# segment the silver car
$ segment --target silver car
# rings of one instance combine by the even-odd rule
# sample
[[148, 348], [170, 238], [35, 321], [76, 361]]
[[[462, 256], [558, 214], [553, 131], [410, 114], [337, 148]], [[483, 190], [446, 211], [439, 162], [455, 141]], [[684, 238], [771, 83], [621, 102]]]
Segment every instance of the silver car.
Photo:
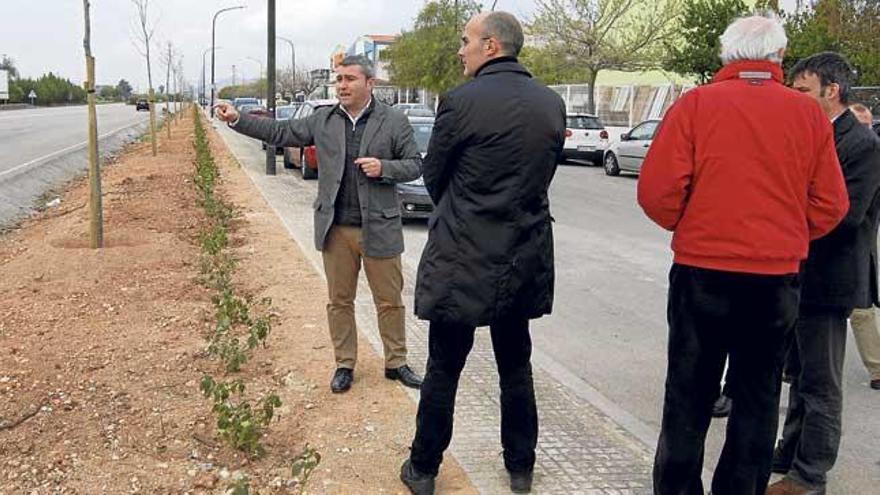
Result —
[[605, 173], [610, 176], [618, 176], [621, 171], [639, 173], [642, 165], [660, 122], [652, 119], [639, 124], [627, 132], [621, 135], [619, 139], [612, 142], [605, 153], [603, 162]]

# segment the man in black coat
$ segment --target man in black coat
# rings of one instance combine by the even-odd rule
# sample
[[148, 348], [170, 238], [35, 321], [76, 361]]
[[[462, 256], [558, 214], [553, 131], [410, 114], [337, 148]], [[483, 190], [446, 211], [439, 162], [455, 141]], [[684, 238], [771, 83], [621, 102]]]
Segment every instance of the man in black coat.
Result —
[[464, 28], [459, 54], [466, 76], [474, 78], [442, 97], [423, 169], [424, 182], [437, 208], [429, 223], [429, 237], [419, 265], [414, 310], [420, 318], [430, 320], [428, 365], [420, 400], [411, 456], [402, 466], [401, 478], [414, 493], [433, 493], [433, 481], [452, 435], [454, 403], [459, 377], [474, 340], [475, 327], [489, 326], [500, 378], [501, 396], [501, 432], [505, 466], [511, 475], [511, 489], [521, 492], [530, 490], [538, 429], [538, 422], [530, 362], [531, 348], [529, 320], [551, 312], [554, 278], [552, 229], [547, 192], [564, 142], [565, 104], [557, 94], [535, 81], [516, 59], [524, 41], [521, 26], [514, 16], [500, 11], [475, 15]]
[[842, 405], [842, 371], [846, 344], [847, 318], [854, 308], [871, 306], [870, 260], [872, 248], [877, 242], [873, 222], [878, 204], [875, 200], [880, 190], [880, 142], [872, 132], [859, 122], [847, 106], [853, 70], [844, 58], [837, 53], [823, 52], [801, 60], [792, 70], [793, 87], [814, 97], [833, 122], [836, 149], [846, 182], [850, 205], [850, 210], [840, 224], [826, 236], [811, 242], [808, 257], [801, 269], [802, 284], [801, 305], [792, 348], [789, 353], [788, 369], [793, 374], [783, 436], [774, 454], [773, 470], [787, 476], [768, 487], [767, 495], [793, 495], [824, 494], [827, 474], [835, 463], [840, 442]]

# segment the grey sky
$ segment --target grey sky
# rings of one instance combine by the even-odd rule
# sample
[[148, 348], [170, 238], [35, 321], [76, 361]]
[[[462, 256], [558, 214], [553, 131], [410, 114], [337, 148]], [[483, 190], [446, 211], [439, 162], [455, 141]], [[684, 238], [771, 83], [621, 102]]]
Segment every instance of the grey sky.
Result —
[[[150, 0], [151, 19], [157, 19], [153, 61], [154, 87], [164, 83], [165, 71], [159, 62], [158, 51], [170, 41], [182, 53], [185, 73], [191, 84], [199, 84], [203, 50], [211, 46], [211, 19], [215, 10], [234, 5], [248, 5], [247, 9], [222, 13], [218, 19], [216, 44], [224, 48], [217, 51], [217, 80], [229, 78], [234, 63], [239, 77], [256, 78], [261, 66], [247, 57], [259, 59], [265, 64], [266, 48], [266, 0]], [[277, 34], [292, 39], [296, 45], [298, 66], [307, 68], [328, 67], [330, 53], [337, 44], [349, 45], [361, 34], [394, 34], [410, 28], [424, 0], [277, 0]], [[12, 57], [21, 73], [27, 77], [37, 77], [50, 71], [78, 83], [84, 78], [83, 17], [81, 0], [0, 0], [0, 53]], [[97, 84], [114, 84], [123, 78], [142, 89], [146, 87], [146, 71], [143, 58], [132, 44], [135, 10], [130, 0], [92, 0], [92, 51], [96, 58]], [[533, 9], [534, 0], [498, 0], [498, 8], [520, 15], [530, 15]], [[279, 41], [276, 48], [277, 64], [281, 69], [290, 66], [290, 49], [288, 44]], [[210, 54], [205, 58], [210, 79]]]
[[[217, 81], [230, 79], [233, 63], [240, 78], [256, 79], [261, 66], [248, 57], [266, 61], [266, 0], [150, 0], [150, 14], [157, 27], [154, 40], [153, 73], [155, 87], [165, 82], [165, 71], [159, 61], [159, 50], [171, 41], [182, 54], [186, 78], [194, 85], [200, 82], [203, 50], [210, 47], [212, 15], [219, 9], [236, 5], [247, 5], [247, 9], [221, 13], [217, 23], [217, 72]], [[348, 46], [361, 34], [395, 34], [412, 28], [414, 19], [426, 0], [277, 0], [277, 34], [293, 39], [297, 47], [297, 66], [307, 68], [328, 67], [330, 53], [337, 44]], [[82, 0], [0, 0], [0, 54], [11, 55], [24, 77], [37, 77], [50, 71], [78, 83], [84, 78]], [[137, 51], [133, 42], [135, 8], [130, 0], [92, 0], [92, 50], [96, 58], [97, 84], [113, 84], [124, 78], [140, 89], [146, 89], [146, 72], [143, 58]], [[521, 20], [533, 15], [535, 0], [498, 0], [497, 9], [515, 13]], [[280, 41], [275, 48], [279, 69], [290, 65], [290, 46]], [[210, 79], [210, 54], [205, 58]], [[784, 5], [793, 4], [795, 0], [782, 0]], [[488, 8], [492, 0], [481, 0]]]

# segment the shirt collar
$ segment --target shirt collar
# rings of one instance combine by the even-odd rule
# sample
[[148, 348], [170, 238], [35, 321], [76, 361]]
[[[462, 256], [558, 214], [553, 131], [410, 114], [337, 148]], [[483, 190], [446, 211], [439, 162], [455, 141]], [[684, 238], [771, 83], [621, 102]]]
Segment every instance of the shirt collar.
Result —
[[717, 82], [735, 79], [758, 79], [773, 80], [779, 83], [783, 82], [784, 78], [782, 69], [780, 65], [769, 61], [744, 60], [730, 63], [721, 68], [714, 76], [712, 82]]
[[345, 107], [340, 104], [339, 108], [343, 113], [350, 121], [356, 127], [357, 122], [369, 112], [372, 109], [373, 101], [372, 95], [367, 103], [356, 116], [352, 116]]

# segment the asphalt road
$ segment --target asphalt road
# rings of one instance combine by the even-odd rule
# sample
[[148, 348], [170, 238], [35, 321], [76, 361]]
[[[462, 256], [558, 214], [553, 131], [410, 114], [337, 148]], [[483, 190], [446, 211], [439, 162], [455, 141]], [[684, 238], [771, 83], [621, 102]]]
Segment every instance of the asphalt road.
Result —
[[[557, 276], [556, 297], [553, 314], [533, 323], [534, 362], [576, 393], [589, 398], [606, 413], [653, 447], [660, 424], [665, 377], [667, 332], [665, 311], [666, 307], [667, 275], [672, 257], [668, 246], [670, 235], [649, 221], [635, 202], [637, 180], [634, 176], [607, 177], [599, 167], [560, 165], [551, 189], [551, 207], [555, 220], [555, 247]], [[830, 475], [828, 493], [832, 495], [877, 493], [880, 471], [880, 416], [877, 412], [880, 393], [867, 388], [868, 378], [850, 338], [844, 375], [844, 433], [838, 463]], [[404, 277], [415, 280], [415, 269], [427, 238], [425, 222], [410, 222], [405, 225]], [[711, 471], [720, 451], [726, 420], [714, 420], [708, 437], [705, 466]], [[251, 140], [246, 159], [262, 160], [264, 156], [257, 141]], [[782, 415], [788, 396], [784, 390], [780, 410]], [[286, 173], [278, 161], [279, 174]]]
[[[86, 149], [87, 131], [87, 106], [0, 111], [0, 227], [25, 215], [34, 207], [34, 201], [47, 192], [62, 185], [87, 169]], [[126, 142], [138, 136], [144, 129], [148, 120], [148, 112], [136, 112], [132, 106], [122, 104], [98, 105], [97, 111], [99, 142], [99, 152], [103, 158], [120, 148]]]

